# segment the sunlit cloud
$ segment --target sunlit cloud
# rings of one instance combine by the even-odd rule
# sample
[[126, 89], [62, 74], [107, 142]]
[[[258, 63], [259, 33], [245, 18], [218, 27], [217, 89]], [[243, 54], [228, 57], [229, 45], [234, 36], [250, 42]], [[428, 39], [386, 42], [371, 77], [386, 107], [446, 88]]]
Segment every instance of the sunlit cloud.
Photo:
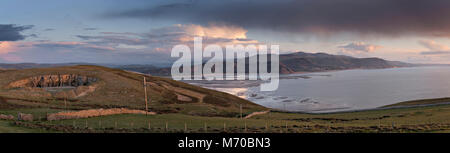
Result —
[[5, 42], [0, 42], [0, 54], [5, 54], [9, 52], [13, 51], [14, 48], [13, 43], [14, 42], [10, 42], [4, 41]]
[[50, 61], [60, 61], [67, 62], [86, 61], [90, 60], [94, 62], [108, 61], [117, 62], [144, 62], [142, 61], [156, 62], [160, 61], [165, 62], [172, 60], [169, 55], [173, 46], [180, 44], [184, 44], [192, 47], [193, 43], [194, 37], [203, 37], [203, 45], [212, 44], [224, 45], [231, 44], [255, 44], [259, 41], [247, 38], [247, 30], [241, 27], [215, 24], [205, 26], [190, 24], [184, 25], [177, 24], [173, 25], [152, 29], [146, 32], [139, 33], [131, 32], [101, 32], [94, 35], [76, 35], [74, 41], [53, 41], [49, 40], [31, 41], [3, 42], [0, 49], [3, 61], [13, 62], [17, 62], [21, 60], [24, 62], [29, 62], [39, 60], [47, 62]]
[[257, 44], [258, 40], [248, 39], [247, 36], [247, 30], [241, 27], [224, 25], [212, 24], [208, 26], [204, 26], [191, 24], [184, 25], [180, 24], [175, 24], [175, 25], [152, 29], [148, 32], [144, 33], [138, 33], [124, 32], [120, 33], [116, 32], [102, 32], [101, 35], [77, 35], [82, 41], [90, 44], [105, 45], [117, 48], [136, 49], [141, 50], [145, 49], [146, 51], [163, 52], [169, 53], [172, 47], [179, 44], [192, 45], [194, 37], [203, 37], [203, 44], [216, 44], [220, 45], [235, 44]]
[[419, 41], [419, 45], [420, 44], [429, 50], [427, 51], [420, 52], [420, 54], [425, 55], [435, 55], [450, 54], [450, 47], [446, 46], [447, 45], [440, 44], [432, 40], [423, 40]]
[[420, 44], [425, 47], [429, 49], [430, 50], [449, 50], [449, 47], [445, 45], [441, 44], [438, 43], [432, 40], [420, 40], [419, 43]]
[[9, 54], [14, 52], [19, 51], [20, 48], [18, 44], [20, 44], [16, 42], [2, 41], [4, 42], [0, 42], [0, 61], [15, 62], [21, 61], [22, 59], [21, 57]]
[[381, 48], [383, 47], [378, 45], [367, 44], [364, 42], [353, 42], [348, 44], [339, 46], [337, 47], [345, 51], [349, 51], [364, 52], [371, 52]]

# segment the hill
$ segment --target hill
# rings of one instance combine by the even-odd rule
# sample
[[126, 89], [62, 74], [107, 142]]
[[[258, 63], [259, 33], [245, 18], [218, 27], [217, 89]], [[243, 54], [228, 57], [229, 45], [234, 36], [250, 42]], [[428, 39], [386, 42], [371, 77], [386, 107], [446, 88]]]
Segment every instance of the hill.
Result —
[[395, 61], [389, 61], [379, 58], [357, 58], [348, 56], [340, 55], [334, 55], [323, 53], [312, 53], [296, 52], [298, 53], [284, 54], [280, 54], [280, 73], [285, 74], [301, 72], [316, 72], [334, 70], [359, 69], [376, 69], [387, 68], [400, 67], [415, 66], [412, 64]]
[[21, 69], [38, 68], [43, 68], [54, 67], [67, 66], [71, 66], [84, 64], [86, 63], [62, 63], [48, 64], [44, 63], [40, 64], [36, 63], [16, 63], [12, 64], [4, 63], [0, 63], [0, 69]]
[[[379, 58], [357, 58], [348, 56], [340, 55], [334, 55], [323, 53], [313, 53], [297, 52], [295, 53], [287, 54], [283, 54], [279, 55], [280, 63], [280, 74], [287, 74], [303, 72], [315, 72], [335, 70], [358, 69], [377, 69], [386, 68], [403, 67], [420, 66], [413, 64], [396, 61], [389, 61]], [[158, 76], [170, 76], [170, 68], [165, 68], [157, 67], [150, 65], [123, 65], [116, 68], [127, 70]]]
[[415, 107], [420, 106], [437, 105], [446, 104], [450, 104], [450, 99], [449, 97], [445, 97], [443, 98], [425, 99], [416, 100], [401, 102], [389, 105], [383, 106], [380, 108], [387, 108], [404, 107]]
[[243, 113], [265, 110], [266, 108], [229, 94], [202, 88], [184, 83], [165, 78], [147, 76], [118, 69], [109, 68], [98, 66], [83, 65], [73, 66], [12, 70], [5, 71], [0, 73], [0, 109], [33, 108], [65, 109], [72, 110], [96, 109], [101, 108], [124, 108], [144, 110], [145, 106], [144, 90], [143, 85], [143, 79], [145, 76], [148, 82], [147, 92], [149, 96], [150, 102], [149, 106], [150, 110], [159, 113], [179, 113], [191, 115], [206, 116], [220, 116], [235, 117], [239, 115], [241, 105], [243, 109]]

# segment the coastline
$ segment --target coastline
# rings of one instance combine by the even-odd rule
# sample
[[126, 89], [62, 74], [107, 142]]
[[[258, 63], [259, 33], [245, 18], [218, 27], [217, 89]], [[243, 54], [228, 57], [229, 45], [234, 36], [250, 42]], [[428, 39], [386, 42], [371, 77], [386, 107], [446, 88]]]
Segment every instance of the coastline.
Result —
[[[228, 93], [278, 111], [288, 112], [311, 113], [313, 114], [328, 113], [355, 112], [360, 111], [385, 109], [384, 106], [395, 104], [389, 102], [408, 101], [422, 99], [432, 98], [435, 96], [430, 96], [420, 97], [414, 96], [409, 99], [401, 98], [401, 100], [390, 99], [386, 99], [378, 105], [366, 106], [354, 105], [354, 102], [346, 103], [329, 102], [325, 97], [325, 99], [319, 98], [317, 94], [309, 96], [306, 94], [301, 94], [297, 96], [293, 96], [292, 93], [286, 95], [278, 93], [264, 92], [258, 92], [256, 87], [260, 82], [247, 83], [242, 83], [246, 81], [234, 81], [237, 83], [230, 83], [230, 81], [223, 81], [222, 83], [214, 84], [218, 82], [211, 81], [206, 84], [198, 83], [200, 84], [193, 84], [196, 85], [215, 90]], [[279, 76], [280, 80], [296, 79], [309, 79], [313, 77], [329, 77], [337, 74], [331, 72], [350, 71], [356, 71], [349, 74], [356, 73], [364, 74], [367, 70], [388, 70], [389, 73], [397, 73], [397, 69], [405, 68], [401, 72], [415, 73], [414, 68], [421, 67], [436, 67], [434, 66], [418, 66], [416, 67], [400, 67], [377, 69], [355, 69], [339, 70], [315, 72], [300, 72], [293, 74], [283, 74]], [[342, 78], [346, 78], [351, 77], [346, 75], [338, 75]], [[436, 97], [443, 97], [447, 95], [437, 94]], [[319, 92], [319, 89], [315, 88], [316, 89], [308, 89]], [[375, 71], [368, 74], [379, 72]], [[346, 80], [351, 81], [351, 79], [343, 79]], [[282, 108], [290, 108], [286, 110]], [[369, 100], [367, 104], [371, 103]], [[428, 68], [424, 69], [428, 71]], [[288, 103], [282, 103], [284, 102], [290, 102]], [[296, 103], [289, 103], [294, 102]]]

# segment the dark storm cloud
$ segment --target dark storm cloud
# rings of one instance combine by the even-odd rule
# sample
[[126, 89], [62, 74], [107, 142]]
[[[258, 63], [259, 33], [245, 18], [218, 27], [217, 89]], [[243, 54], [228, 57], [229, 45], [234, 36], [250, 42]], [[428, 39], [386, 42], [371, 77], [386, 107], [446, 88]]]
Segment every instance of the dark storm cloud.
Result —
[[112, 18], [146, 18], [181, 21], [189, 23], [203, 24], [204, 25], [211, 22], [216, 22], [242, 26], [245, 28], [261, 28], [287, 32], [323, 34], [332, 34], [340, 32], [349, 32], [361, 34], [374, 34], [394, 36], [406, 34], [414, 34], [450, 37], [450, 5], [450, 1], [446, 0], [431, 0], [427, 1], [423, 0], [284, 0], [270, 1], [266, 0], [230, 1], [219, 1], [199, 0], [197, 1], [185, 1], [182, 3], [175, 3], [146, 8], [118, 11], [108, 13], [103, 17]]
[[98, 45], [90, 43], [84, 42], [56, 42], [44, 41], [42, 42], [37, 42], [32, 44], [33, 47], [35, 47], [47, 49], [76, 49], [85, 51], [89, 52], [90, 51], [114, 51], [115, 49], [111, 47]]
[[34, 26], [20, 26], [12, 24], [0, 24], [0, 41], [16, 41], [25, 39], [27, 36], [20, 33], [23, 31], [29, 29], [30, 29]]

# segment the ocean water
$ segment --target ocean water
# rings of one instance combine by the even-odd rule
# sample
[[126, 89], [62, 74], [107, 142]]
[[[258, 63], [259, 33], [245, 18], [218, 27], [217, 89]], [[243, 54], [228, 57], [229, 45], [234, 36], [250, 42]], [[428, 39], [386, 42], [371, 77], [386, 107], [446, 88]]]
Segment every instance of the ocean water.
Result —
[[285, 75], [281, 76], [281, 78], [278, 90], [269, 92], [259, 92], [258, 82], [250, 81], [192, 82], [194, 84], [236, 95], [267, 107], [291, 111], [306, 112], [328, 112], [370, 109], [399, 102], [418, 99], [450, 97], [450, 67], [441, 66], [443, 67], [421, 67], [399, 68], [383, 69], [361, 70], [351, 70], [303, 74]]

